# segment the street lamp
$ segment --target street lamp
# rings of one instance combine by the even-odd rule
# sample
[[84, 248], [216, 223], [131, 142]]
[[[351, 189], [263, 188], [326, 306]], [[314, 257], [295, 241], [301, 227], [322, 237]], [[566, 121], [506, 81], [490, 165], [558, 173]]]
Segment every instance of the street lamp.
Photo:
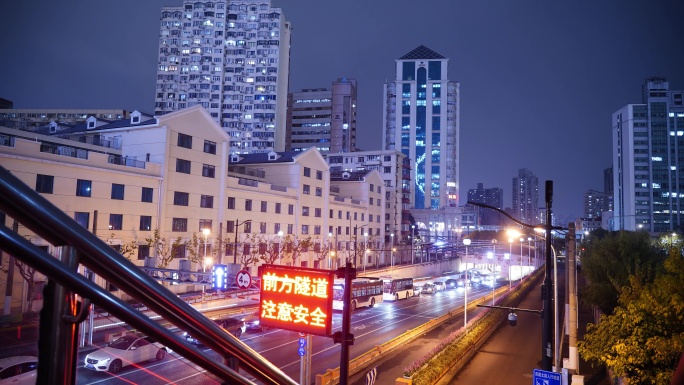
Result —
[[519, 255], [520, 261], [520, 276], [521, 274], [520, 280], [522, 283], [523, 273], [523, 263], [522, 259], [523, 247], [523, 243], [525, 239], [522, 237], [518, 240], [520, 240], [520, 257]]
[[531, 272], [531, 242], [532, 238], [530, 237], [528, 237], [528, 268], [527, 266], [528, 272], [528, 276]]
[[415, 225], [411, 225], [411, 230], [412, 228], [411, 235], [411, 259], [412, 265], [414, 262], [414, 253], [415, 235]]
[[[206, 266], [208, 257], [207, 256], [207, 240], [208, 236], [211, 232], [209, 228], [203, 228], [202, 232], [204, 236], [204, 242], [203, 273], [203, 280], [206, 280]], [[203, 282], [202, 289], [202, 300], [204, 300], [205, 288], [206, 282]]]
[[508, 261], [509, 267], [509, 290], [512, 289], [512, 278], [511, 274], [512, 254], [512, 248], [513, 238], [508, 238], [509, 246], [509, 263]]
[[468, 272], [468, 246], [472, 241], [468, 238], [463, 239], [463, 243], [465, 246], [465, 270], [464, 293], [464, 327], [467, 332], [467, 294]]
[[393, 260], [394, 250], [394, 233], [392, 233], [390, 234], [391, 242], [391, 265], [392, 269], [394, 265], [394, 258]]
[[280, 239], [280, 243], [278, 243], [278, 255], [276, 255], [276, 258], [281, 260], [281, 261], [282, 263], [282, 259], [280, 257], [280, 255], [282, 251], [282, 246], [283, 236], [284, 234], [282, 230], [278, 231], [277, 235]]
[[363, 259], [364, 257], [363, 270], [365, 274], [367, 260], [368, 256], [367, 255], [368, 246], [367, 243], [368, 231], [364, 232], [364, 246]]
[[[489, 259], [493, 259], [495, 264], [495, 262], [496, 258], [494, 253], [492, 252], [488, 252], [487, 254], [487, 258]], [[492, 305], [494, 305], [495, 301], [495, 293], [494, 289], [495, 285], [493, 283], [492, 288]], [[494, 246], [496, 242], [493, 242]], [[496, 271], [496, 267], [494, 270]]]
[[240, 221], [238, 220], [235, 221], [235, 233], [234, 254], [234, 259], [233, 264], [237, 264], [237, 257], [238, 237], [238, 232], [239, 226], [243, 225], [247, 223], [251, 223], [252, 221], [253, 220], [249, 219], [242, 222], [238, 222]]
[[331, 269], [332, 267], [332, 260], [335, 255], [335, 253], [334, 248], [330, 246], [333, 242], [332, 241], [333, 233], [331, 232], [328, 233], [329, 241], [328, 239], [329, 245], [329, 252], [328, 265], [328, 269]]

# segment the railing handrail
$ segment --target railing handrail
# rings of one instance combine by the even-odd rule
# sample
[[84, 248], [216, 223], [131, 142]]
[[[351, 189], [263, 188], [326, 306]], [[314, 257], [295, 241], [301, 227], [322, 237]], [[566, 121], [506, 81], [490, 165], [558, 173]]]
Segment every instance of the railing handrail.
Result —
[[[0, 165], [0, 209], [55, 246], [70, 246], [77, 250], [82, 264], [179, 328], [186, 331], [224, 357], [234, 357], [242, 364], [244, 369], [258, 380], [268, 384], [297, 384], [291, 378], [238, 339], [226, 333], [217, 325], [145, 273], [139, 268], [71, 218]], [[85, 285], [86, 280], [50, 255], [33, 251], [38, 249], [27, 241], [10, 231], [4, 226], [0, 226], [0, 234], [13, 249], [14, 255], [22, 261], [31, 261], [33, 266], [70, 288], [79, 290], [97, 304], [113, 314], [155, 337], [161, 342], [187, 355], [188, 359], [218, 376], [228, 376], [242, 383], [251, 383], [224, 365], [212, 361], [206, 357], [202, 357], [196, 349], [176, 336], [170, 336], [161, 325], [148, 325], [143, 318], [133, 316], [133, 310], [128, 305], [120, 306], [109, 293], [93, 284]]]

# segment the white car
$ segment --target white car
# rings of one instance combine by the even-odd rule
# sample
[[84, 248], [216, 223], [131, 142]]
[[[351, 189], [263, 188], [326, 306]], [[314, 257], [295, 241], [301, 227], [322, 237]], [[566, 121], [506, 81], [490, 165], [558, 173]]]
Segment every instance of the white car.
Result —
[[37, 378], [37, 367], [38, 361], [37, 357], [31, 356], [14, 356], [0, 359], [0, 384], [25, 385], [35, 385]]
[[136, 334], [129, 333], [111, 342], [104, 347], [89, 354], [85, 358], [85, 368], [97, 371], [108, 371], [114, 373], [119, 371], [122, 367], [154, 359], [161, 360], [165, 358], [167, 353], [167, 349], [148, 337], [141, 336]]

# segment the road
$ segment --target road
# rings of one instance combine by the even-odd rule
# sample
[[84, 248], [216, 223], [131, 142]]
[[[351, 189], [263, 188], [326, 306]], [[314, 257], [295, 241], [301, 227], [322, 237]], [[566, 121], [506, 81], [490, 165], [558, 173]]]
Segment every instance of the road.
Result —
[[[382, 302], [371, 308], [361, 308], [353, 313], [351, 331], [355, 337], [355, 343], [350, 350], [350, 357], [355, 357], [401, 334], [443, 314], [463, 307], [464, 298], [462, 289], [439, 292], [433, 295], [426, 294], [396, 302]], [[77, 384], [129, 384], [134, 383], [157, 384], [205, 384], [218, 383], [193, 364], [172, 352], [163, 361], [146, 363], [133, 367], [127, 367], [115, 375], [102, 372], [93, 372], [80, 365], [77, 370]], [[281, 330], [268, 330], [263, 332], [247, 332], [240, 339], [298, 382], [300, 378], [300, 358], [297, 353], [299, 337], [297, 333]], [[332, 343], [332, 339], [324, 337], [313, 337], [312, 350], [312, 374], [311, 383], [315, 382], [315, 375], [340, 366], [340, 346]], [[491, 289], [486, 287], [468, 289], [468, 301], [490, 293]], [[333, 331], [341, 329], [341, 313], [335, 313], [333, 317]], [[13, 354], [35, 354], [35, 343], [24, 347], [25, 351], [14, 351]], [[85, 355], [93, 349], [79, 352], [79, 362], [83, 362]], [[462, 317], [452, 325], [462, 325]], [[0, 356], [10, 355], [0, 348]]]

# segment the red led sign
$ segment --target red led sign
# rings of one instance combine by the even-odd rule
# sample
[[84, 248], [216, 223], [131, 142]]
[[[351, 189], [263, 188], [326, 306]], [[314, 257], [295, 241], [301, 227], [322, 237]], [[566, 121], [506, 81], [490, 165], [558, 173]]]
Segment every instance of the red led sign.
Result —
[[260, 316], [260, 325], [316, 335], [327, 336], [331, 335], [332, 321], [332, 288], [335, 275], [335, 271], [274, 265], [261, 265], [260, 302], [259, 312]]

